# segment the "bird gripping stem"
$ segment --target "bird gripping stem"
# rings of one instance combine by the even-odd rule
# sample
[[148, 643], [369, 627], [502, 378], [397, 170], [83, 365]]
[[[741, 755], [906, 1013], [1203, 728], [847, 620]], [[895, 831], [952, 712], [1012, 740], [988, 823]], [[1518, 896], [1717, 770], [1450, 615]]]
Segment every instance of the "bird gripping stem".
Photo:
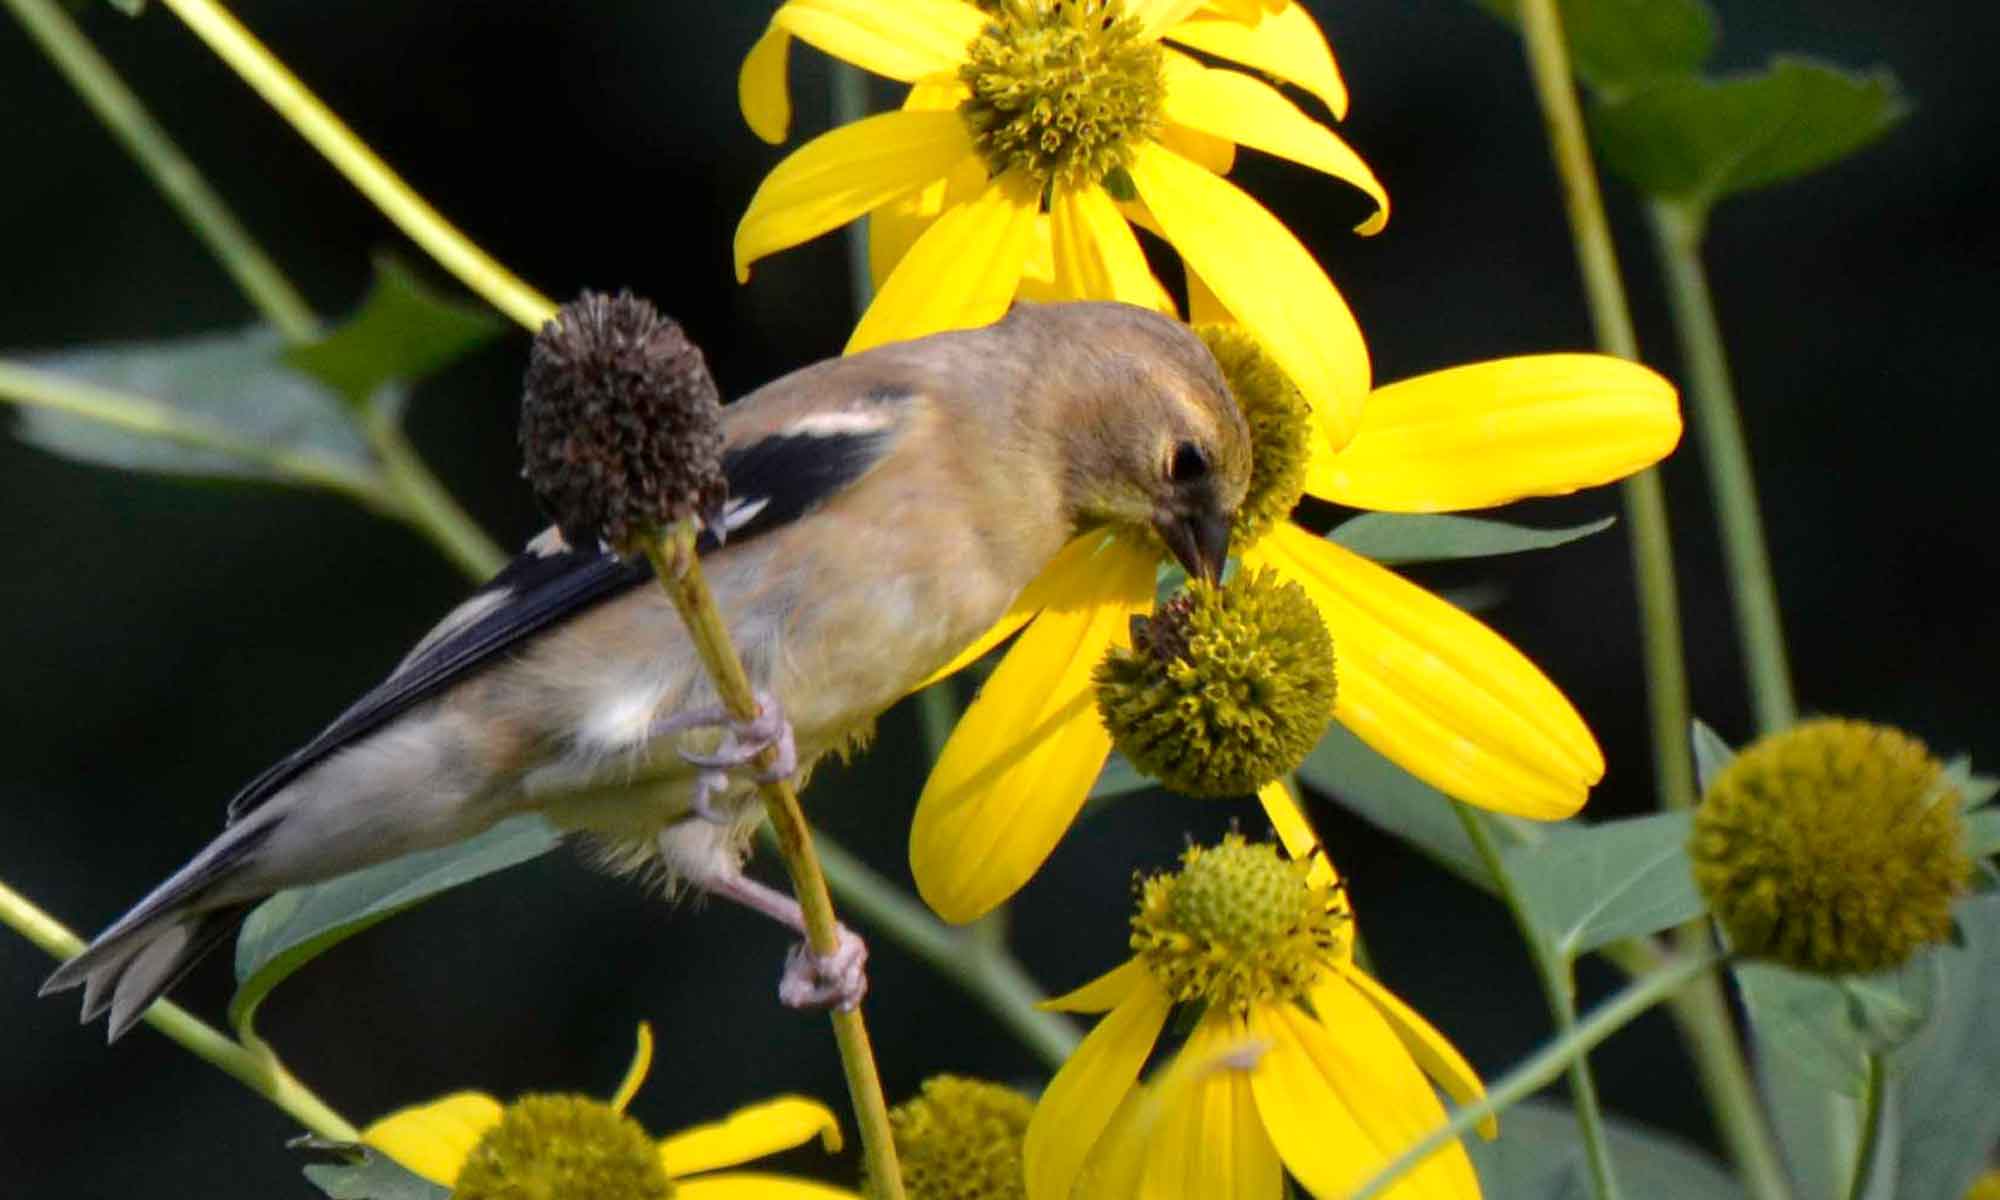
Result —
[[[661, 584], [678, 611], [725, 708], [737, 721], [752, 721], [759, 713], [750, 681], [703, 574], [696, 550], [697, 524], [691, 517], [674, 521], [658, 538], [644, 538], [644, 549]], [[888, 1110], [866, 1027], [859, 1010], [830, 1012], [868, 1168], [883, 1200], [905, 1200], [888, 1116]], [[838, 946], [838, 926], [825, 880], [798, 798], [789, 779], [761, 783], [759, 789], [803, 914], [808, 946], [817, 955], [831, 954]], [[767, 746], [755, 761], [760, 768], [772, 767], [778, 750]]]

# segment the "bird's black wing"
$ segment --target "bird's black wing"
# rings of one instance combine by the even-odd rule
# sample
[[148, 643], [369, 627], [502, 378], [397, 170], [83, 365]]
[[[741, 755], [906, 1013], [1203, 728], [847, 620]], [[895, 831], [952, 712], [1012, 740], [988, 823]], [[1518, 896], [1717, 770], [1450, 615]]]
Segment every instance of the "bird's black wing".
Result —
[[[228, 820], [234, 823], [314, 765], [480, 669], [537, 634], [651, 579], [653, 571], [647, 560], [622, 561], [607, 550], [543, 546], [525, 551], [478, 591], [389, 676], [340, 715], [316, 737], [251, 780], [229, 803]], [[722, 459], [730, 495], [721, 524], [728, 543], [740, 543], [795, 521], [864, 476], [887, 452], [894, 430], [880, 427], [869, 429], [777, 434], [726, 450]], [[722, 545], [713, 530], [703, 532], [698, 547], [705, 554]]]

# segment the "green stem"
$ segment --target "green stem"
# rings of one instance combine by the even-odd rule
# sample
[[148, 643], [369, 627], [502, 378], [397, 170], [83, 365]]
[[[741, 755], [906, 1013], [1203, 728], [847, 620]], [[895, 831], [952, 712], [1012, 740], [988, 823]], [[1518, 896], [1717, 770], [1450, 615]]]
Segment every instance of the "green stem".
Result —
[[[863, 70], [849, 63], [835, 59], [828, 68], [832, 121], [836, 127], [853, 123], [868, 115], [868, 76]], [[873, 297], [868, 224], [866, 218], [856, 218], [845, 229], [851, 291], [856, 321], [868, 309]]]
[[314, 335], [319, 324], [312, 310], [247, 233], [225, 203], [69, 17], [55, 0], [5, 0], [8, 6], [106, 128], [116, 137], [197, 237], [201, 239], [255, 307], [291, 341], [303, 340]]
[[401, 501], [400, 519], [432, 541], [447, 558], [474, 580], [482, 581], [493, 576], [506, 563], [506, 557], [459, 505], [416, 452], [393, 416], [385, 412], [365, 421], [369, 441], [382, 465], [384, 477]]
[[227, 455], [263, 469], [296, 484], [342, 494], [374, 512], [400, 517], [403, 504], [381, 476], [320, 454], [292, 450], [240, 438], [229, 431], [154, 400], [21, 365], [0, 361], [0, 398], [70, 414], [144, 436]]
[[1465, 1135], [1482, 1122], [1498, 1114], [1554, 1081], [1573, 1061], [1692, 980], [1713, 968], [1722, 958], [1712, 948], [1700, 954], [1676, 957], [1660, 970], [1633, 982], [1562, 1036], [1552, 1041], [1493, 1085], [1479, 1102], [1454, 1110], [1450, 1120], [1397, 1157], [1350, 1196], [1350, 1200], [1373, 1200], [1441, 1147]]
[[[1558, 1040], [1570, 1035], [1576, 1027], [1574, 981], [1570, 964], [1560, 959], [1546, 938], [1538, 931], [1513, 879], [1479, 813], [1455, 800], [1452, 806], [1499, 888], [1500, 896], [1512, 914], [1533, 961], [1555, 1023]], [[1616, 1200], [1620, 1195], [1594, 1081], [1585, 1055], [1579, 1053], [1567, 1067], [1576, 1119], [1584, 1141], [1594, 1195], [1601, 1200]]]
[[1860, 1142], [1854, 1158], [1853, 1171], [1846, 1200], [1863, 1200], [1867, 1197], [1886, 1123], [1886, 1063], [1882, 1053], [1870, 1053], [1867, 1058], [1867, 1070], [1858, 1125]]
[[163, 0], [164, 4], [392, 222], [466, 286], [530, 331], [539, 330], [556, 312], [554, 305], [476, 246], [422, 198], [301, 83], [271, 52], [214, 0]]
[[[268, 1047], [246, 1048], [168, 1000], [156, 1001], [143, 1016], [144, 1021], [192, 1053], [230, 1075], [298, 1121], [305, 1129], [331, 1140], [350, 1142], [358, 1140], [359, 1132], [286, 1069]], [[82, 952], [85, 944], [80, 938], [19, 893], [0, 882], [0, 921], [58, 960], [63, 962]]]
[[[1521, 17], [1529, 61], [1563, 192], [1598, 344], [1611, 353], [1637, 362], [1638, 348], [1578, 101], [1555, 0], [1522, 0]], [[1626, 480], [1623, 488], [1639, 588], [1657, 784], [1664, 808], [1690, 808], [1696, 795], [1691, 758], [1687, 748], [1689, 707], [1667, 513], [1656, 471], [1649, 470]]]
[[[749, 721], [758, 715], [758, 704], [745, 668], [707, 582], [695, 549], [696, 528], [693, 520], [681, 520], [644, 547], [659, 583], [674, 605], [725, 709], [738, 721]], [[868, 1176], [879, 1200], [904, 1200], [905, 1195], [879, 1072], [859, 1006], [829, 1011], [859, 1133]], [[840, 928], [813, 839], [791, 782], [779, 776], [762, 782], [758, 788], [779, 850], [786, 864], [800, 909], [808, 948], [817, 956], [831, 955], [839, 946]], [[755, 760], [758, 768], [768, 772], [776, 762], [777, 749], [770, 746]]]
[[1729, 581], [1758, 728], [1766, 734], [1790, 727], [1797, 716], [1777, 596], [1746, 439], [1731, 380], [1723, 340], [1701, 254], [1706, 222], [1705, 209], [1655, 200], [1648, 208], [1666, 278], [1668, 300], [1686, 361], [1698, 435], [1729, 568]]
[[962, 931], [945, 925], [908, 894], [834, 842], [819, 837], [821, 863], [830, 885], [846, 909], [958, 985], [985, 1007], [1005, 1028], [1053, 1069], [1066, 1061], [1080, 1039], [1073, 1025], [1060, 1015], [1038, 1009], [1045, 995], [1013, 956], [978, 936], [979, 924]]

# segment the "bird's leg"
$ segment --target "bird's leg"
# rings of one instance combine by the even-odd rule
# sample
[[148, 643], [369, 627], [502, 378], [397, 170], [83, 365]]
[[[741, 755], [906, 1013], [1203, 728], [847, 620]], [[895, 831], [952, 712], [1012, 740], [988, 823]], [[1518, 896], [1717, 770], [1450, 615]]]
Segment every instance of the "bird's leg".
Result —
[[748, 721], [738, 721], [725, 709], [717, 707], [676, 714], [653, 723], [649, 739], [689, 729], [723, 727], [723, 740], [713, 753], [704, 754], [683, 750], [677, 752], [684, 761], [699, 768], [691, 806], [700, 818], [718, 824], [732, 823], [734, 816], [720, 811], [714, 801], [729, 787], [729, 771], [749, 764], [766, 749], [775, 747], [776, 755], [771, 767], [753, 772], [752, 777], [758, 784], [787, 779], [797, 772], [796, 746], [792, 728], [773, 694], [760, 690], [755, 693], [759, 713]]
[[[867, 944], [844, 925], [837, 925], [837, 945], [832, 952], [819, 956], [803, 941], [789, 951], [779, 988], [780, 1001], [793, 1009], [835, 1009], [846, 1012], [856, 1010], [867, 990]], [[801, 907], [794, 898], [751, 878], [736, 868], [713, 877], [694, 881], [700, 889], [770, 917], [803, 936], [806, 929]]]

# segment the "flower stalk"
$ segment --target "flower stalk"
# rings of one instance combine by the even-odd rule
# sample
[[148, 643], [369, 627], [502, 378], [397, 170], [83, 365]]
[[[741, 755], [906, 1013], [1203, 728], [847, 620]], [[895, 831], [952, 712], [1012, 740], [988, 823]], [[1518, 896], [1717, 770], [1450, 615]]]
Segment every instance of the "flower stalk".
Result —
[[1399, 1155], [1352, 1195], [1349, 1200], [1374, 1200], [1437, 1150], [1542, 1089], [1563, 1073], [1571, 1062], [1691, 982], [1703, 977], [1725, 960], [1721, 952], [1711, 947], [1675, 958], [1660, 969], [1634, 981], [1566, 1033], [1552, 1041], [1489, 1088], [1483, 1100], [1455, 1109], [1450, 1120]]
[[1656, 200], [1649, 207], [1649, 216], [1666, 278], [1669, 305], [1686, 361], [1690, 396], [1698, 416], [1693, 424], [1698, 435], [1729, 569], [1728, 577], [1758, 730], [1768, 735], [1793, 725], [1797, 715], [1776, 590], [1747, 444], [1707, 276], [1700, 254], [1706, 223], [1705, 208]]
[[[754, 720], [759, 710], [752, 686], [703, 574], [696, 551], [696, 522], [685, 518], [671, 524], [661, 537], [645, 539], [644, 549], [661, 584], [678, 611], [725, 708], [738, 721]], [[882, 1200], [904, 1200], [886, 1101], [865, 1023], [858, 1008], [852, 1011], [833, 1010], [830, 1015], [859, 1130], [866, 1168]], [[778, 779], [761, 783], [758, 788], [802, 911], [808, 945], [815, 954], [830, 955], [838, 946], [838, 927], [827, 885], [794, 789], [788, 780]], [[756, 759], [759, 768], [772, 767], [777, 751], [768, 746]]]
[[[296, 1120], [303, 1128], [332, 1141], [353, 1142], [361, 1137], [357, 1130], [285, 1068], [265, 1043], [241, 1044], [171, 1001], [161, 999], [149, 1007], [142, 1019], [173, 1041], [234, 1078]], [[82, 939], [19, 893], [0, 882], [0, 921], [61, 962], [83, 951], [85, 944]]]
[[[1598, 342], [1606, 351], [1637, 361], [1638, 347], [1584, 124], [1556, 0], [1521, 0], [1521, 22], [1529, 66], [1544, 117]], [[1690, 713], [1670, 533], [1658, 471], [1649, 468], [1622, 483], [1639, 591], [1656, 783], [1663, 807], [1672, 810], [1692, 808], [1697, 796], [1692, 757], [1684, 748]], [[1674, 1003], [1679, 1025], [1694, 1047], [1699, 1079], [1751, 1194], [1761, 1200], [1788, 1200], [1791, 1191], [1769, 1126], [1753, 1087], [1720, 981], [1708, 974]], [[1685, 963], [1714, 955], [1707, 922], [1689, 922], [1676, 935]]]
[[[1510, 871], [1506, 867], [1482, 816], [1461, 802], [1453, 802], [1453, 808], [1496, 884], [1527, 945], [1560, 1038], [1569, 1034], [1576, 1028], [1574, 977], [1569, 964], [1559, 960], [1547, 940], [1536, 931]], [[1616, 1200], [1621, 1194], [1616, 1181], [1603, 1115], [1586, 1055], [1580, 1051], [1567, 1068], [1578, 1129], [1584, 1142], [1594, 1195], [1601, 1200]]]
[[555, 305], [477, 247], [418, 194], [298, 80], [296, 76], [215, 0], [163, 0], [166, 6], [392, 222], [468, 288], [530, 331], [537, 330], [555, 314]]
[[319, 321], [307, 303], [246, 231], [222, 199], [110, 65], [89, 42], [75, 22], [54, 0], [5, 0], [8, 7], [102, 123], [120, 143], [263, 316], [293, 342], [314, 336]]

